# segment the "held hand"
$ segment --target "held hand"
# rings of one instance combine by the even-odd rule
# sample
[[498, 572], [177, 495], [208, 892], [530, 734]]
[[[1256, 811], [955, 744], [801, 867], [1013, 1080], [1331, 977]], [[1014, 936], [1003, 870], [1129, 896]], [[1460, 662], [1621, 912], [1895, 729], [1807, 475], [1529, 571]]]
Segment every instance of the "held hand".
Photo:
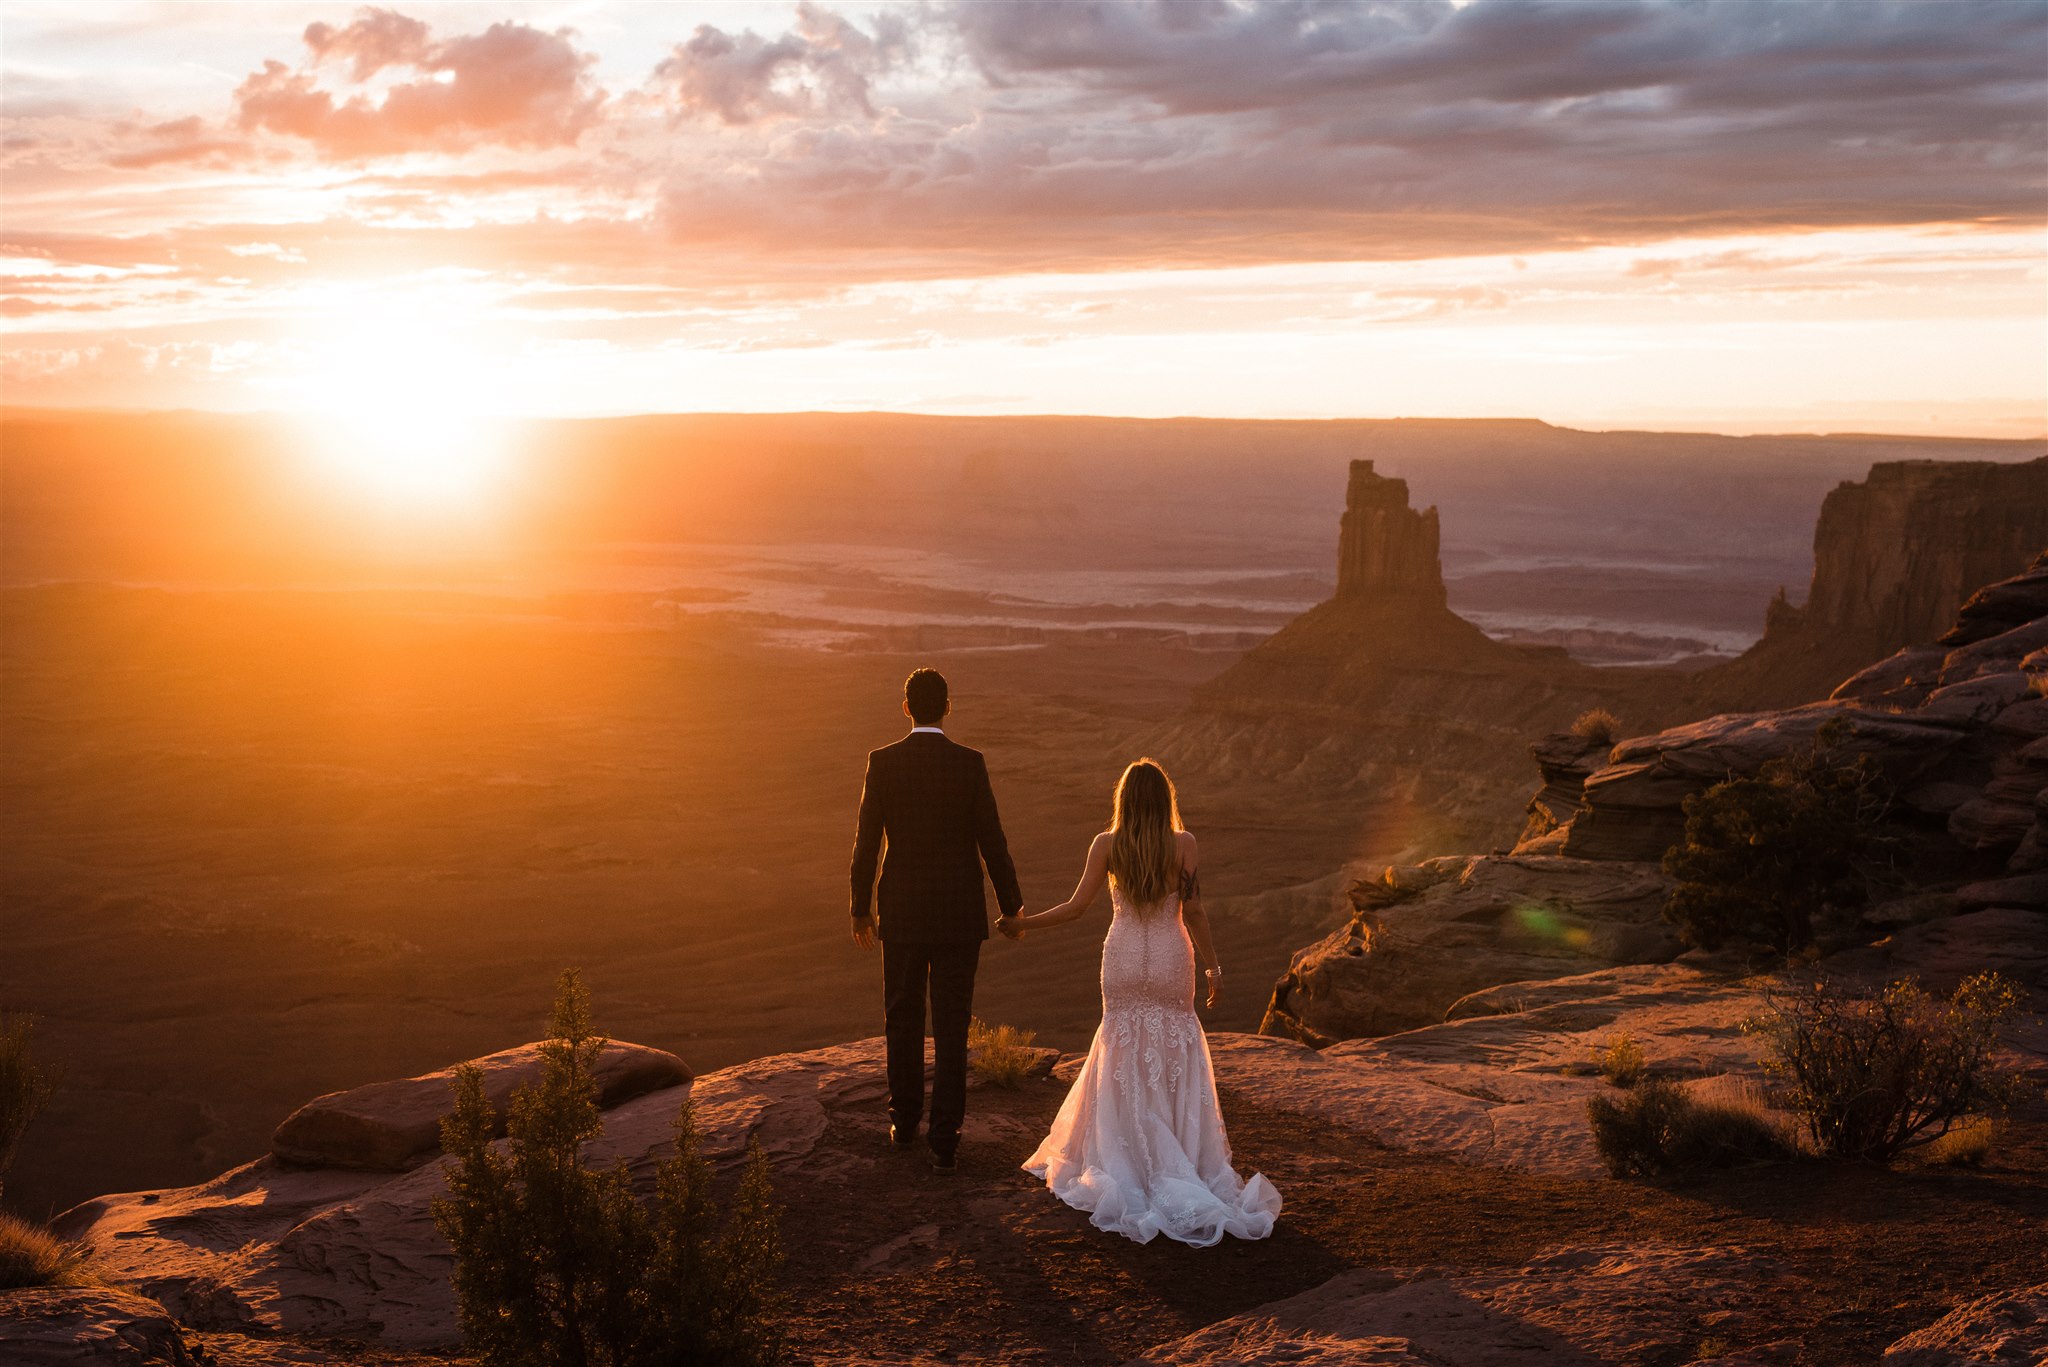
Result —
[[1220, 996], [1221, 980], [1221, 968], [1209, 970], [1206, 976], [1207, 988], [1205, 1007], [1214, 1008], [1217, 1004]]
[[1020, 923], [1017, 915], [1013, 913], [1000, 917], [997, 922], [997, 929], [1006, 938], [1014, 941], [1022, 938], [1024, 930]]
[[872, 916], [854, 918], [852, 925], [852, 937], [855, 944], [864, 951], [872, 951], [876, 944], [876, 922]]

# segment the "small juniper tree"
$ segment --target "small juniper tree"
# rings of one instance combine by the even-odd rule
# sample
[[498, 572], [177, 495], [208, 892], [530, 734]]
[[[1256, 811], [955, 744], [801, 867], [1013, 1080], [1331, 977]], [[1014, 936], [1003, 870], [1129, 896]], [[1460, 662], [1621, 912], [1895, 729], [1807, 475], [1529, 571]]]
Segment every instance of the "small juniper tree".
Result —
[[455, 1253], [458, 1308], [469, 1344], [487, 1367], [762, 1367], [782, 1359], [774, 1276], [781, 1257], [765, 1157], [752, 1145], [745, 1177], [722, 1227], [689, 1101], [685, 1098], [676, 1130], [676, 1153], [657, 1168], [652, 1211], [637, 1201], [624, 1166], [594, 1170], [581, 1151], [603, 1128], [593, 1067], [606, 1042], [591, 1031], [587, 993], [573, 971], [559, 985], [541, 1079], [514, 1093], [504, 1147], [493, 1144], [496, 1119], [475, 1068], [457, 1070], [457, 1109], [443, 1124], [443, 1147], [451, 1156], [448, 1197], [435, 1205], [436, 1221]]
[[1711, 950], [1729, 942], [1761, 945], [1786, 956], [1813, 943], [1816, 916], [1861, 905], [1885, 850], [1876, 828], [1889, 798], [1882, 777], [1870, 757], [1843, 755], [1840, 730], [1824, 725], [1809, 749], [1765, 763], [1754, 777], [1732, 778], [1686, 799], [1684, 840], [1664, 854], [1663, 869], [1677, 881], [1664, 912], [1688, 943]]

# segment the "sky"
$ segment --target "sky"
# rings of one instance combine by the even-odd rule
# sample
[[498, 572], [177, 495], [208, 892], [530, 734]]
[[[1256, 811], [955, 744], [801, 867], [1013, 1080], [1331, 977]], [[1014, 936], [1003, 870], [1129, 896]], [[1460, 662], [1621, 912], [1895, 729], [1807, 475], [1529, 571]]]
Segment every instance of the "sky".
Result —
[[435, 415], [830, 409], [1259, 417], [1519, 416], [1593, 428], [1918, 432], [2031, 437], [2048, 433], [2048, 0], [1599, 0], [1234, 0], [741, 4], [155, 3], [0, 3], [0, 400], [6, 404]]

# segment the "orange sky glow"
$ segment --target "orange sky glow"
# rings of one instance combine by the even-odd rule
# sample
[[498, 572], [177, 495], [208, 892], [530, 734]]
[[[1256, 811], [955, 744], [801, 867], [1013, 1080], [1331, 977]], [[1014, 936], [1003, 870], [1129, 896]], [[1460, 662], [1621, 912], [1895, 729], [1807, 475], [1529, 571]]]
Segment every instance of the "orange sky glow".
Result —
[[284, 410], [415, 434], [480, 415], [827, 409], [1257, 417], [1532, 416], [1577, 426], [2034, 436], [2048, 433], [2048, 4], [1933, 4], [1440, 2], [749, 4], [136, 4], [0, 4], [0, 392], [9, 405]]

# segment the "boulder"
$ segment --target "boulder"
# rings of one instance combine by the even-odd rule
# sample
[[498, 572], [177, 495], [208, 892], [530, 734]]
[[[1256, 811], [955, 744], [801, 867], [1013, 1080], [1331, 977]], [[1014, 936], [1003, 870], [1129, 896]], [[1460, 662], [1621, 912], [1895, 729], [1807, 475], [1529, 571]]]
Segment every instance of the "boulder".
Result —
[[1433, 1024], [1461, 996], [1498, 983], [1579, 973], [1606, 965], [1666, 961], [1683, 948], [1660, 914], [1671, 884], [1654, 865], [1518, 854], [1394, 868], [1353, 890], [1354, 915], [1348, 924], [1295, 955], [1274, 993], [1260, 1030], [1317, 1045]]
[[1542, 785], [1528, 803], [1528, 817], [1522, 836], [1523, 842], [1539, 839], [1565, 825], [1584, 808], [1584, 782], [1603, 765], [1612, 746], [1610, 741], [1563, 732], [1549, 734], [1529, 747], [1542, 778]]
[[2022, 908], [2038, 911], [2048, 911], [2048, 872], [2034, 872], [1965, 885], [1956, 892], [1957, 901], [1964, 910], [1976, 910], [1997, 907]]
[[1937, 683], [1948, 651], [1938, 646], [1905, 647], [1856, 673], [1835, 688], [1829, 696], [1831, 700], [1852, 700], [1883, 705], [1916, 706]]
[[[272, 1134], [271, 1152], [282, 1164], [401, 1173], [427, 1162], [440, 1153], [439, 1121], [453, 1111], [455, 1068], [449, 1068], [411, 1078], [373, 1083], [320, 1097], [295, 1110]], [[608, 1109], [652, 1092], [689, 1083], [693, 1075], [681, 1059], [663, 1050], [613, 1041], [606, 1043], [594, 1069], [600, 1088], [600, 1105]], [[539, 1079], [545, 1067], [537, 1042], [469, 1061], [483, 1074], [486, 1096], [502, 1118], [517, 1087]]]
[[1931, 1325], [1899, 1339], [1885, 1351], [1882, 1367], [2035, 1367], [2048, 1360], [2048, 1282], [2034, 1286], [1990, 1295], [1963, 1305]]
[[1705, 1325], [1716, 1335], [1742, 1339], [1756, 1332], [1749, 1288], [1783, 1273], [1769, 1256], [1737, 1245], [1680, 1249], [1656, 1243], [1551, 1249], [1522, 1264], [1475, 1272], [1420, 1268], [1351, 1270], [1312, 1290], [1222, 1321], [1132, 1359], [1126, 1367], [1363, 1367], [1367, 1364], [1426, 1364], [1450, 1367], [1691, 1361]]
[[2048, 616], [2048, 551], [2041, 551], [2025, 572], [1977, 590], [1958, 609], [1955, 624], [1939, 639], [1943, 644], [1962, 645], [2000, 635], [2016, 626]]
[[176, 1321], [161, 1304], [133, 1292], [106, 1287], [36, 1288], [0, 1292], [0, 1362], [9, 1367], [39, 1367], [44, 1364], [86, 1367], [196, 1367], [196, 1359], [187, 1346]]

